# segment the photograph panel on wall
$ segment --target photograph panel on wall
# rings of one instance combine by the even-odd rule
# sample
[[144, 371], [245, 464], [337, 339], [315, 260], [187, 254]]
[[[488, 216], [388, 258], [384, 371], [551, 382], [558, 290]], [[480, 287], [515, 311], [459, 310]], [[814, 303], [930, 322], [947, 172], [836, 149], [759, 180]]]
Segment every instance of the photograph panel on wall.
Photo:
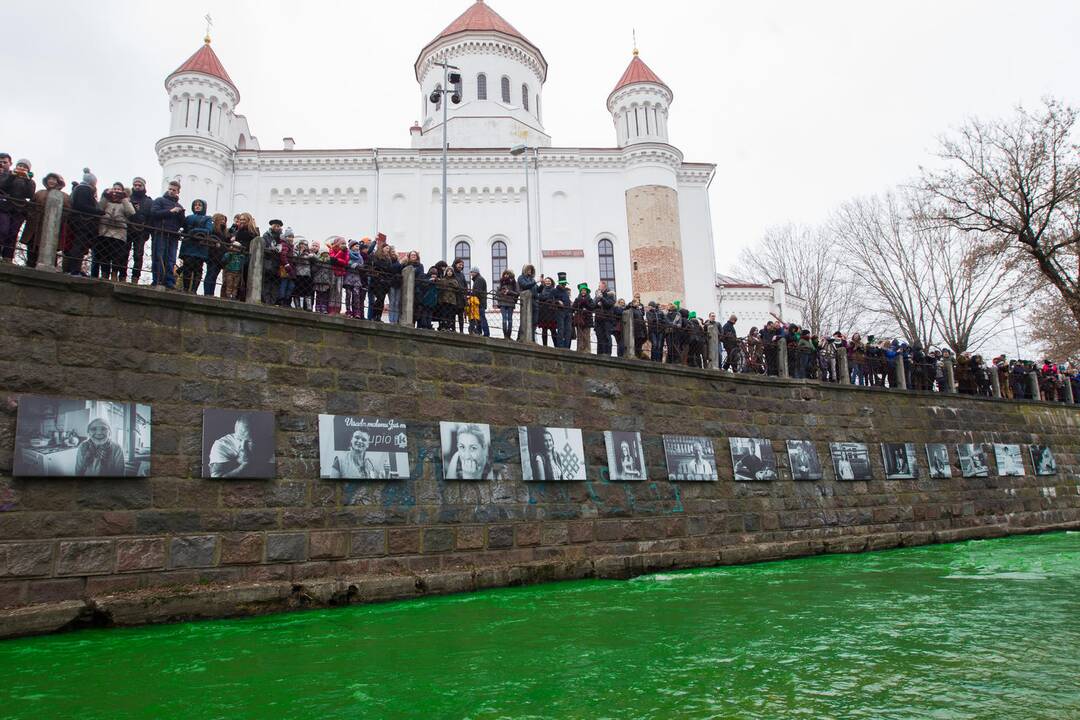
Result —
[[917, 470], [916, 453], [914, 443], [881, 443], [881, 449], [886, 479], [915, 479], [918, 474]]
[[952, 477], [951, 467], [947, 445], [942, 443], [929, 443], [925, 445], [930, 478], [935, 479], [947, 479]]
[[399, 420], [356, 416], [319, 414], [320, 479], [351, 479], [384, 480], [408, 479], [410, 475], [408, 448], [407, 424]]
[[1056, 461], [1050, 448], [1045, 445], [1030, 445], [1029, 450], [1034, 470], [1037, 476], [1046, 476], [1055, 475], [1057, 471]]
[[830, 443], [830, 452], [835, 475], [838, 480], [857, 481], [863, 481], [872, 479], [872, 475], [868, 449], [865, 443], [851, 442]]
[[202, 477], [207, 478], [234, 479], [273, 479], [276, 475], [275, 417], [273, 412], [208, 408], [203, 410], [202, 463]]
[[957, 444], [956, 448], [962, 476], [966, 478], [989, 476], [989, 469], [988, 460], [985, 448], [982, 444], [972, 444]]
[[495, 476], [491, 448], [491, 430], [489, 424], [441, 421], [440, 426], [440, 438], [443, 480], [494, 480]]
[[18, 399], [13, 475], [17, 477], [147, 477], [150, 473], [151, 441], [151, 410], [150, 405], [99, 400], [72, 399], [49, 396], [21, 395]]
[[1025, 472], [1024, 468], [1021, 448], [1019, 444], [1002, 444], [996, 443], [993, 445], [995, 458], [999, 476], [1023, 476]]
[[536, 482], [551, 481], [586, 481], [586, 469], [582, 433], [580, 429], [537, 426], [519, 426], [518, 431], [523, 480]]
[[647, 472], [642, 441], [639, 432], [611, 431], [604, 431], [609, 476], [612, 481], [632, 481], [647, 480]]
[[664, 435], [663, 440], [668, 477], [668, 481], [714, 481], [718, 479], [715, 461], [715, 451], [711, 439], [699, 436]]
[[788, 440], [786, 444], [790, 469], [794, 480], [820, 480], [824, 477], [821, 461], [813, 442], [808, 440]]
[[775, 455], [770, 440], [757, 438], [744, 438], [730, 437], [729, 442], [735, 481], [772, 481], [778, 478]]

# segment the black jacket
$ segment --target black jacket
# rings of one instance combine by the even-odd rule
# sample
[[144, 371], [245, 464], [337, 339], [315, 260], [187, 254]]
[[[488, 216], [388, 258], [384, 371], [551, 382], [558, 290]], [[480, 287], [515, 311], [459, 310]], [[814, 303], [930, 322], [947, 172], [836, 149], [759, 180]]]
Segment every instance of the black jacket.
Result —
[[477, 296], [479, 303], [479, 307], [481, 311], [486, 311], [488, 306], [488, 288], [487, 281], [478, 273], [472, 281], [472, 291], [473, 295]]

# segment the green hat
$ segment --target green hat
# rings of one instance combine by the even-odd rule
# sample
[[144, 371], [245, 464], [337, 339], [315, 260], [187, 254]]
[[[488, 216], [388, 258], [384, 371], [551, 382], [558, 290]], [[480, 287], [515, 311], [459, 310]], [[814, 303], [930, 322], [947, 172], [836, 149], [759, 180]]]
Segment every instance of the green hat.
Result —
[[689, 314], [689, 318], [692, 319], [696, 318], [697, 316], [696, 312], [694, 311], [690, 311]]
[[874, 341], [875, 337], [874, 335], [868, 335], [867, 338], [867, 342], [871, 342], [872, 343]]
[[584, 290], [588, 293], [589, 289], [588, 284], [583, 282], [578, 284], [577, 288], [579, 291]]
[[681, 308], [681, 301], [679, 300], [675, 300], [674, 302], [673, 300], [673, 305], [677, 308]]

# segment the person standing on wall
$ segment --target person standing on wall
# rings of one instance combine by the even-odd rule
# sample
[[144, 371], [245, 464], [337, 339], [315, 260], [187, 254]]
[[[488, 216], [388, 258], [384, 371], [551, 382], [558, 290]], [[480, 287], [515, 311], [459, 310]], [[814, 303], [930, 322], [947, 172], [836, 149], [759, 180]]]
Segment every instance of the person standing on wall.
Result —
[[128, 263], [131, 263], [130, 278], [132, 284], [138, 284], [141, 274], [144, 259], [145, 245], [150, 236], [150, 228], [153, 200], [148, 196], [145, 179], [136, 176], [132, 182], [130, 201], [135, 213], [128, 218], [127, 229], [127, 248], [123, 256], [120, 280], [124, 281], [128, 279]]
[[477, 298], [479, 306], [479, 327], [480, 333], [485, 337], [490, 337], [490, 332], [486, 314], [488, 306], [488, 287], [486, 279], [483, 278], [478, 267], [474, 266], [470, 268], [471, 289], [472, 295]]
[[556, 337], [555, 346], [569, 349], [571, 345], [571, 307], [572, 303], [568, 288], [568, 280], [565, 272], [558, 272], [558, 282], [550, 296], [553, 303], [556, 323]]
[[274, 218], [269, 221], [269, 229], [262, 235], [263, 249], [263, 280], [261, 300], [264, 304], [275, 304], [278, 299], [280, 276], [280, 241], [284, 223], [279, 219]]
[[600, 279], [594, 298], [595, 315], [594, 326], [597, 343], [596, 355], [610, 356], [612, 349], [611, 339], [614, 326], [614, 308], [616, 304], [616, 295], [608, 289], [606, 281]]
[[75, 276], [85, 276], [83, 269], [83, 262], [97, 235], [98, 218], [104, 213], [97, 204], [97, 178], [88, 168], [84, 168], [82, 182], [73, 188], [72, 192], [70, 226], [72, 236], [70, 245], [64, 256], [63, 272]]
[[36, 184], [33, 177], [29, 160], [19, 159], [15, 165], [14, 170], [0, 176], [0, 255], [4, 261], [13, 261], [17, 237], [29, 211], [28, 204], [36, 192]]
[[151, 245], [152, 253], [152, 281], [154, 286], [173, 290], [176, 281], [174, 270], [176, 262], [180, 233], [185, 221], [185, 211], [179, 200], [181, 185], [177, 179], [169, 182], [165, 194], [153, 201], [150, 216], [154, 226]]
[[739, 357], [738, 356], [738, 338], [735, 326], [738, 319], [733, 313], [722, 327], [721, 334], [721, 340], [726, 356], [722, 369], [734, 372], [738, 372]]

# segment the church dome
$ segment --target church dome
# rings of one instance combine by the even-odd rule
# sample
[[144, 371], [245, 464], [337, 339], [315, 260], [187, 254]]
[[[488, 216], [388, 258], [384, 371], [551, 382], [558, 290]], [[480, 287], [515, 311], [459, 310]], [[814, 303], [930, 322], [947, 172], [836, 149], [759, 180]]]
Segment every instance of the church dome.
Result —
[[227, 83], [232, 89], [236, 90], [236, 86], [229, 76], [220, 60], [210, 45], [210, 38], [208, 37], [204, 40], [204, 44], [166, 79], [166, 83], [173, 77], [180, 74], [196, 73], [212, 77]]
[[625, 87], [636, 84], [645, 83], [661, 86], [670, 93], [670, 89], [640, 57], [636, 48], [631, 61], [613, 90], [609, 95], [609, 97]]
[[476, 0], [472, 5], [453, 21], [422, 49], [416, 62], [418, 79], [421, 60], [439, 45], [466, 37], [473, 34], [492, 35], [499, 36], [522, 45], [538, 57], [543, 67], [542, 82], [546, 77], [547, 64], [540, 50], [519, 31], [494, 10], [483, 0]]

